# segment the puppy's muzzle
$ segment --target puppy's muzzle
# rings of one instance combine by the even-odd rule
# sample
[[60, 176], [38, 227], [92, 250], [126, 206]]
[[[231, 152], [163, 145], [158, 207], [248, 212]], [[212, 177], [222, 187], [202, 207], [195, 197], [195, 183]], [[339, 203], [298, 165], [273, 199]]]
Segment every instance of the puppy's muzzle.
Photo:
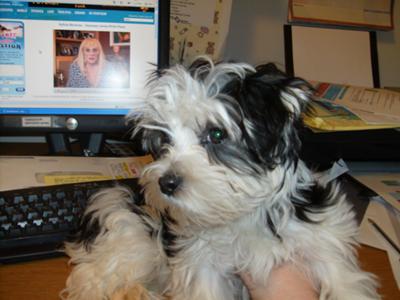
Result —
[[173, 195], [182, 183], [183, 179], [179, 176], [177, 174], [171, 173], [166, 173], [166, 174], [159, 178], [159, 183], [160, 189], [162, 193], [169, 196]]

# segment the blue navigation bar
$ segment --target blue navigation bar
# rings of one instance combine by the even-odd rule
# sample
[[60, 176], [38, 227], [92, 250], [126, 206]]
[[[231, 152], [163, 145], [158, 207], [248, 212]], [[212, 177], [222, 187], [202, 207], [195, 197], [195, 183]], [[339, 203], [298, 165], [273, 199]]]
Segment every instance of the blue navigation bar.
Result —
[[119, 7], [112, 7], [99, 9], [88, 6], [80, 8], [62, 7], [41, 7], [29, 6], [29, 3], [25, 2], [0, 1], [0, 13], [1, 19], [20, 19], [43, 20], [77, 21], [94, 22], [117, 23], [151, 24], [154, 24], [155, 20], [154, 11], [135, 11], [125, 10], [121, 6], [121, 10], [115, 9]]

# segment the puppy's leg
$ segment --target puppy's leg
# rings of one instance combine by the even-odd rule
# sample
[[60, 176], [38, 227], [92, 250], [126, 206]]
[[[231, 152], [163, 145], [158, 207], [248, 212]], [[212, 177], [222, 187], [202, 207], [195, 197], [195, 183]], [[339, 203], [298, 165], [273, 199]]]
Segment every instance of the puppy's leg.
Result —
[[79, 232], [77, 233], [75, 242], [66, 243], [65, 251], [71, 258], [70, 262], [75, 265], [66, 283], [66, 287], [61, 296], [68, 300], [99, 299], [109, 299], [117, 290], [129, 288], [136, 284], [142, 284], [148, 287], [162, 285], [162, 278], [166, 271], [164, 256], [152, 237], [153, 232], [157, 230], [155, 221], [148, 212], [135, 205], [131, 193], [126, 188], [119, 187], [101, 191], [92, 198], [84, 214]]

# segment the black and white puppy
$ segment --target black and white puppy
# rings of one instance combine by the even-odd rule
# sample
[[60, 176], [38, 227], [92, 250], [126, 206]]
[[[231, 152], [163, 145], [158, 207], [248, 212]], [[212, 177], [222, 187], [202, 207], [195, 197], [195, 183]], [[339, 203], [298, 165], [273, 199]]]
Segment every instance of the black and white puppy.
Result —
[[134, 107], [136, 131], [142, 131], [144, 148], [153, 154], [155, 161], [146, 167], [140, 179], [145, 205], [136, 204], [134, 195], [126, 188], [120, 187], [103, 191], [95, 196], [88, 205], [76, 241], [66, 244], [66, 251], [75, 266], [67, 282], [66, 299], [108, 299], [117, 291], [139, 283], [145, 286], [156, 300], [166, 296], [176, 300], [219, 300], [248, 299], [248, 294], [236, 273], [247, 271], [257, 283], [266, 283], [272, 268], [289, 261], [308, 276], [322, 299], [339, 300], [379, 299], [373, 277], [359, 268], [354, 247], [357, 228], [352, 209], [337, 185], [317, 181], [314, 175], [299, 158], [300, 142], [297, 129], [311, 93], [308, 84], [301, 79], [288, 77], [271, 64], [254, 68], [246, 64], [232, 63], [213, 64], [209, 60], [188, 69], [178, 66], [162, 71], [160, 76], [150, 82], [149, 96]]

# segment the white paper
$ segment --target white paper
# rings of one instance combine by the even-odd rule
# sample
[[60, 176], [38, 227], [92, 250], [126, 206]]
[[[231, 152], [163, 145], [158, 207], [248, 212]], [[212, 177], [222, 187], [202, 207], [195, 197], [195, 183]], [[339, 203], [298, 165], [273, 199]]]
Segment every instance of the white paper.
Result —
[[400, 93], [398, 92], [380, 89], [371, 89], [359, 87], [347, 87], [346, 91], [342, 97], [335, 99], [335, 103], [343, 105], [351, 109], [363, 110], [363, 111], [390, 116], [392, 116], [400, 118]]
[[351, 172], [351, 176], [372, 190], [380, 196], [391, 205], [400, 212], [400, 173], [393, 172], [383, 173], [361, 173]]
[[370, 36], [368, 32], [364, 31], [359, 31], [336, 29], [295, 26], [292, 26], [292, 39], [293, 63], [295, 75], [311, 81], [327, 82], [341, 84], [346, 84], [358, 86], [373, 87], [373, 75], [371, 61]]
[[389, 89], [367, 88], [358, 86], [354, 86], [342, 84], [333, 84], [325, 82], [312, 82], [316, 89], [315, 97], [323, 101], [323, 103], [327, 102], [337, 106], [343, 107], [347, 110], [349, 110], [360, 118], [365, 122], [369, 124], [373, 124], [377, 125], [381, 124], [395, 124], [400, 125], [400, 92], [388, 90]]
[[373, 125], [386, 124], [398, 124], [398, 127], [400, 127], [400, 117], [374, 113], [352, 108], [351, 107], [351, 112], [352, 112], [365, 122], [365, 123]]

